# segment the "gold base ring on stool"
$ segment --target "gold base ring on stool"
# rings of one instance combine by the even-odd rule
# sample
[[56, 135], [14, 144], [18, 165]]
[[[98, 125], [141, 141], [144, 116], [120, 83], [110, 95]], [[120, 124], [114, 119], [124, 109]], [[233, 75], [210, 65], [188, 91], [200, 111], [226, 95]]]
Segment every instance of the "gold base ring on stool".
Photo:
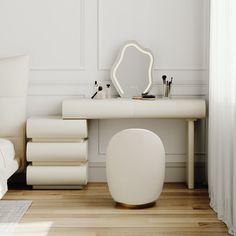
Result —
[[149, 208], [155, 205], [156, 203], [156, 201], [155, 201], [153, 202], [152, 202], [144, 204], [135, 205], [129, 204], [124, 203], [116, 202], [116, 206], [119, 207], [131, 209], [140, 209]]

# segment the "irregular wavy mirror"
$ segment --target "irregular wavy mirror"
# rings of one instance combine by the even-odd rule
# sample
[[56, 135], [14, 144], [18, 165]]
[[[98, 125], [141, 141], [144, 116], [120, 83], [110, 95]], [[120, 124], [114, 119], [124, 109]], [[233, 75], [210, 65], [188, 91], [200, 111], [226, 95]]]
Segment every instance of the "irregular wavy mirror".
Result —
[[111, 78], [114, 85], [118, 92], [121, 97], [130, 98], [134, 96], [141, 96], [142, 93], [148, 93], [152, 86], [152, 77], [153, 61], [154, 61], [152, 53], [147, 49], [144, 48], [134, 41], [128, 41], [120, 50], [119, 54], [111, 70]]

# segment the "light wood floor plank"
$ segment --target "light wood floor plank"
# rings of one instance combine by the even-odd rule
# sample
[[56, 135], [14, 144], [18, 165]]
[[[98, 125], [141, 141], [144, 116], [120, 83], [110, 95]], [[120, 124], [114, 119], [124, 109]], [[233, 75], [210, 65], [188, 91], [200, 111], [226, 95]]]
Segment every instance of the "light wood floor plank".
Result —
[[106, 184], [90, 184], [83, 190], [11, 190], [5, 195], [4, 199], [9, 199], [20, 200], [25, 199], [34, 200], [30, 208], [16, 228], [14, 236], [65, 236], [157, 236], [161, 235], [166, 236], [179, 236], [210, 235], [219, 236], [228, 235], [226, 226], [218, 220], [215, 213], [210, 209], [207, 189], [201, 189], [189, 190], [182, 184], [166, 184], [162, 194], [154, 207], [148, 209], [134, 210], [125, 209], [116, 207], [110, 195]]

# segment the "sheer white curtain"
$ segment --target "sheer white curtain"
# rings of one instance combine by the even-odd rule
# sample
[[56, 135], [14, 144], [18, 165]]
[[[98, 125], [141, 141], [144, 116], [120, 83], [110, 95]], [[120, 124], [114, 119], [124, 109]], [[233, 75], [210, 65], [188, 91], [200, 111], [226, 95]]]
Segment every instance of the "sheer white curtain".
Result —
[[236, 0], [211, 0], [211, 21], [210, 26], [211, 30], [210, 39], [210, 71], [209, 94], [209, 155], [208, 170], [210, 202], [213, 209], [217, 212], [219, 219], [223, 220], [227, 225], [231, 234], [236, 234]]

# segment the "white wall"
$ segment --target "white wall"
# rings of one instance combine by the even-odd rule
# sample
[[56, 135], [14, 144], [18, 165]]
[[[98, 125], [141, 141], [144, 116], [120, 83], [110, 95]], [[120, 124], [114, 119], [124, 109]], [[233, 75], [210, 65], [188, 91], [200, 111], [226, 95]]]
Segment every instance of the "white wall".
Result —
[[[203, 97], [207, 94], [208, 80], [208, 20], [209, 0], [0, 0], [0, 57], [29, 53], [31, 57], [30, 83], [28, 97], [28, 116], [61, 113], [61, 101], [68, 97], [89, 97], [92, 93], [92, 87], [95, 80], [105, 81], [109, 80], [109, 69], [116, 55], [118, 48], [124, 41], [132, 39], [136, 40], [142, 45], [151, 49], [155, 57], [154, 81], [153, 94], [160, 93], [161, 85], [161, 75], [174, 76], [173, 96]], [[108, 140], [117, 131], [127, 127], [141, 127], [148, 128], [158, 133], [163, 140], [167, 153], [167, 181], [182, 181], [185, 177], [185, 135], [186, 127], [184, 121], [156, 120], [130, 120], [108, 121], [90, 121], [89, 135], [90, 147], [89, 151], [90, 169], [90, 181], [105, 180], [105, 151]], [[205, 133], [204, 122], [198, 122], [196, 126], [197, 131], [196, 156], [197, 161], [201, 163], [205, 156]], [[204, 170], [201, 165], [196, 165], [201, 167], [198, 178], [204, 176]]]

